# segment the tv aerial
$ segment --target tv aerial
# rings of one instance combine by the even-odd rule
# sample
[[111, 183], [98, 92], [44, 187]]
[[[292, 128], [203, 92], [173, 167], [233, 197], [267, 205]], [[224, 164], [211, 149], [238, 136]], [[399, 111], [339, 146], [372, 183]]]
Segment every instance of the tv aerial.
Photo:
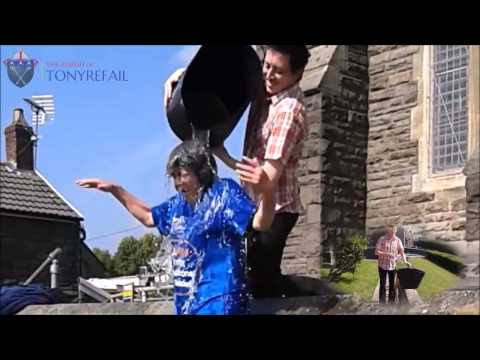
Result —
[[35, 131], [30, 140], [33, 141], [35, 149], [34, 156], [34, 166], [36, 165], [37, 159], [37, 153], [38, 149], [37, 144], [40, 138], [38, 129], [39, 125], [44, 125], [48, 121], [52, 121], [54, 118], [55, 111], [53, 95], [35, 95], [30, 98], [23, 98], [23, 100], [31, 106], [32, 114], [32, 123], [35, 127]]

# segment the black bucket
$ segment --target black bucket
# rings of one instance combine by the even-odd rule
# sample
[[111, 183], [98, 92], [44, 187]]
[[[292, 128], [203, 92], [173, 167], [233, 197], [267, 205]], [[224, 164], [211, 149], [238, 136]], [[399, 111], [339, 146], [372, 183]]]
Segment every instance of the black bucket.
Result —
[[175, 134], [183, 141], [191, 139], [193, 135], [193, 128], [203, 131], [209, 130], [210, 145], [215, 146], [224, 142], [234, 129], [249, 104], [254, 98], [262, 82], [261, 61], [252, 46], [228, 46], [202, 45], [174, 90], [171, 100], [167, 108], [167, 116], [169, 124]]
[[425, 274], [422, 270], [411, 268], [406, 268], [397, 270], [397, 275], [400, 282], [400, 286], [404, 289], [417, 289], [419, 286]]

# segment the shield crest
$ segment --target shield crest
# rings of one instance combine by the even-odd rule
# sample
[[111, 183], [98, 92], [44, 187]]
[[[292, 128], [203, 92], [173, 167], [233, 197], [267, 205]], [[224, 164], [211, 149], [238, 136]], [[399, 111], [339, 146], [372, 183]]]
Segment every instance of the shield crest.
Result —
[[21, 50], [16, 53], [12, 59], [6, 59], [4, 62], [7, 68], [7, 73], [10, 80], [13, 84], [21, 88], [25, 86], [33, 79], [35, 66], [38, 62], [37, 60], [28, 58], [27, 54]]

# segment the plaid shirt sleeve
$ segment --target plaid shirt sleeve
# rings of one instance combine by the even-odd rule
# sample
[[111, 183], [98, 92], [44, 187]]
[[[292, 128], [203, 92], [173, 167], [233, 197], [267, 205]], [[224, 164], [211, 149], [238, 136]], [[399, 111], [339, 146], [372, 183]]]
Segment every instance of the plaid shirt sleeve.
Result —
[[303, 117], [300, 111], [296, 109], [284, 110], [280, 111], [274, 116], [272, 129], [267, 142], [264, 159], [276, 160], [280, 160], [284, 166], [286, 165], [297, 143], [302, 136], [303, 128]]

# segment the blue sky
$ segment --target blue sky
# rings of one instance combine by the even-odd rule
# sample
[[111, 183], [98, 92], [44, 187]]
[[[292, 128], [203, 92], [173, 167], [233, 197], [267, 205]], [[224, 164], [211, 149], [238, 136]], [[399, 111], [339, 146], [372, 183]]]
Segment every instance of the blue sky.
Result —
[[[55, 119], [40, 127], [37, 168], [47, 179], [85, 218], [84, 225], [87, 232], [87, 244], [114, 252], [121, 238], [128, 235], [140, 236], [144, 233], [157, 230], [140, 227], [132, 231], [101, 238], [96, 237], [135, 227], [139, 224], [111, 195], [78, 187], [73, 183], [76, 179], [86, 177], [97, 177], [118, 182], [135, 195], [151, 205], [158, 204], [174, 193], [173, 187], [165, 175], [165, 167], [168, 154], [179, 141], [168, 126], [163, 104], [163, 92], [164, 82], [173, 71], [182, 66], [187, 66], [199, 47], [192, 45], [171, 46], [31, 46], [0, 46], [1, 72], [0, 82], [1, 160], [5, 161], [4, 129], [11, 121], [14, 108], [23, 108], [27, 121], [31, 121], [31, 108], [21, 99], [35, 95], [53, 94], [55, 103]], [[93, 64], [93, 70], [124, 71], [127, 81], [109, 81], [99, 82], [49, 79], [46, 70], [52, 70], [51, 62], [61, 62]], [[21, 49], [30, 57], [40, 61], [31, 83], [19, 89], [9, 80], [3, 60], [10, 58]], [[233, 155], [239, 157], [241, 153], [245, 123], [245, 115], [226, 142], [226, 146]], [[237, 178], [233, 172], [220, 164], [220, 176]], [[57, 70], [68, 70], [63, 66]]]

